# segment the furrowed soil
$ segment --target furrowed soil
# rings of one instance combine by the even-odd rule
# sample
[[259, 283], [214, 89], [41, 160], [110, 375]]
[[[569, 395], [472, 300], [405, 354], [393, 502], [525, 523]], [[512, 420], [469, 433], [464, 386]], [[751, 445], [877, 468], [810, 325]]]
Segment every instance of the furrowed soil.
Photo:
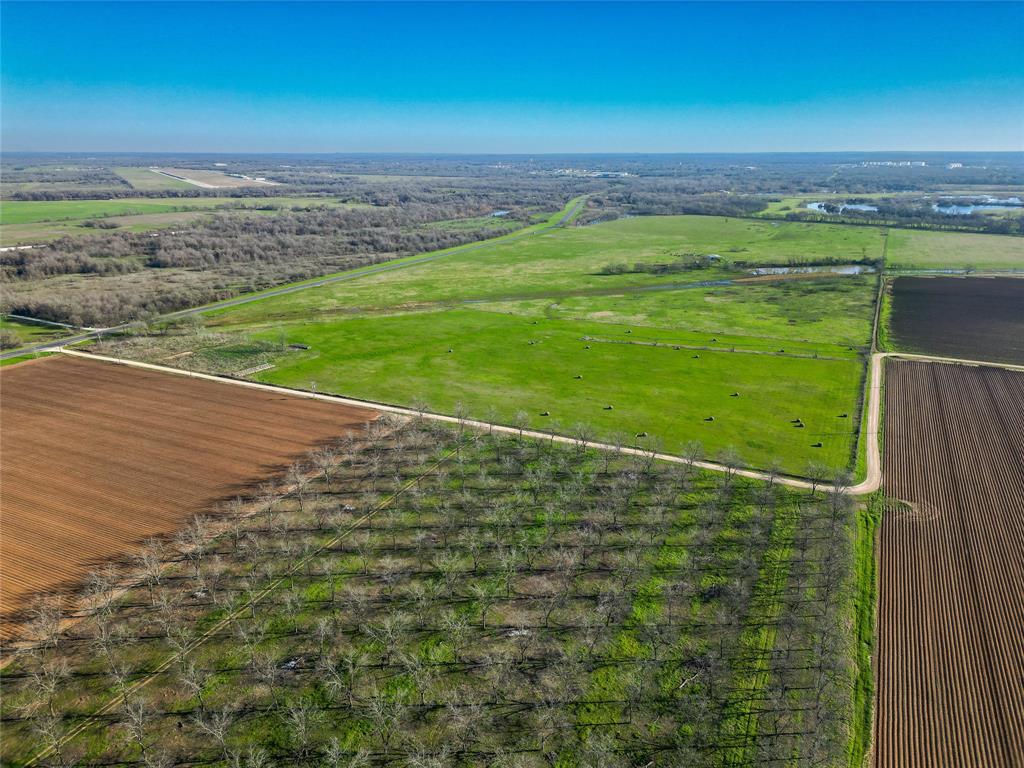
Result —
[[1024, 364], [1024, 278], [899, 277], [893, 282], [890, 334], [899, 350], [942, 356], [1010, 363]]
[[15, 637], [25, 609], [35, 594], [71, 589], [99, 564], [127, 556], [148, 538], [172, 533], [194, 514], [214, 511], [218, 504], [287, 467], [295, 459], [319, 445], [361, 427], [377, 416], [376, 412], [66, 356], [55, 357], [6, 368], [0, 373], [2, 430], [0, 486], [3, 502], [0, 547], [0, 641]]
[[878, 768], [916, 768], [1024, 766], [1024, 458], [1024, 374], [999, 369], [900, 361], [887, 364], [884, 488], [890, 500], [880, 529], [877, 694], [874, 765]]

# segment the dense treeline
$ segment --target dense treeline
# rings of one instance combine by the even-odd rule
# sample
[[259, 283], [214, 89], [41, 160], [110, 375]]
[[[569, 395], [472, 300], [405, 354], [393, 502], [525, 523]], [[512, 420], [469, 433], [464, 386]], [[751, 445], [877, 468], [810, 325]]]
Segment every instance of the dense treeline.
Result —
[[[138, 193], [104, 167], [95, 166], [101, 160], [110, 166], [211, 168], [216, 161], [225, 172], [265, 177], [284, 186], [246, 189], [243, 194], [335, 193], [356, 182], [378, 186], [430, 179], [453, 186], [475, 181], [500, 183], [507, 189], [520, 184], [560, 183], [589, 185], [594, 189], [610, 183], [631, 183], [643, 178], [700, 184], [688, 192], [726, 191], [737, 194], [794, 194], [820, 192], [862, 193], [936, 189], [943, 185], [961, 187], [968, 185], [1024, 185], [1024, 159], [1020, 153], [756, 153], [752, 154], [587, 154], [531, 156], [513, 155], [267, 155], [145, 155], [117, 154], [86, 158], [76, 155], [9, 155], [2, 167], [5, 182], [72, 181], [112, 187], [112, 194]], [[198, 189], [155, 193], [159, 196], [201, 196], [211, 191]], [[214, 194], [238, 194], [230, 190], [213, 190]], [[37, 194], [35, 189], [15, 193], [29, 196]], [[54, 195], [60, 196], [64, 191], [39, 191]], [[80, 194], [71, 188], [67, 195]]]
[[691, 181], [645, 180], [634, 184], [614, 186], [607, 191], [594, 193], [588, 200], [588, 207], [576, 220], [581, 225], [627, 216], [642, 215], [677, 215], [686, 214], [732, 216], [750, 215], [765, 209], [766, 203], [763, 198], [715, 193], [701, 193], [696, 189], [701, 185]]
[[[442, 204], [410, 203], [401, 207], [292, 211], [270, 216], [218, 216], [204, 224], [156, 233], [112, 233], [90, 238], [65, 238], [37, 248], [0, 253], [4, 290], [3, 311], [82, 326], [106, 326], [228, 297], [237, 293], [375, 263], [400, 256], [456, 246], [502, 234], [522, 225], [530, 212], [513, 206], [509, 217], [479, 219], [473, 227], [447, 228], [434, 222], [487, 215], [493, 206], [477, 201], [468, 200]], [[102, 278], [73, 283], [59, 279], [72, 274]], [[165, 280], [157, 275], [171, 268], [181, 280]]]
[[[108, 187], [114, 190], [131, 190], [130, 184], [107, 167], [75, 166], [67, 167], [63, 165], [51, 167], [43, 166], [24, 167], [4, 162], [0, 169], [4, 185], [19, 184], [46, 186], [51, 185], [74, 188], [81, 187], [76, 193], [87, 194], [95, 192], [94, 187]], [[15, 193], [10, 195], [10, 199], [19, 199]], [[51, 199], [43, 197], [23, 199]], [[5, 190], [4, 197], [8, 197]]]

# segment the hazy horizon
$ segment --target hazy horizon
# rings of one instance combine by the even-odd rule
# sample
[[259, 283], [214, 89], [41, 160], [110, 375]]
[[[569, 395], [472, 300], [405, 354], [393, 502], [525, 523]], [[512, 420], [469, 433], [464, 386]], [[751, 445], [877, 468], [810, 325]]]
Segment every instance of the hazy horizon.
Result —
[[1024, 66], [1017, 33], [1024, 27], [1024, 5], [1017, 3], [891, 3], [583, 4], [145, 3], [2, 3], [3, 150], [18, 151], [239, 152], [477, 154], [1018, 151], [1024, 147]]

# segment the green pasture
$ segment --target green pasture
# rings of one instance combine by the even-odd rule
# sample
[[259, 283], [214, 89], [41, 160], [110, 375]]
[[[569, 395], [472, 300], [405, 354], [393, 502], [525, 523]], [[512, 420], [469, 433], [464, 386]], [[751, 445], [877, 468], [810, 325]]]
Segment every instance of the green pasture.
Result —
[[724, 260], [783, 263], [833, 258], [854, 260], [881, 254], [882, 234], [873, 228], [685, 216], [636, 218], [588, 227], [558, 229], [527, 237], [498, 239], [488, 247], [455, 252], [436, 260], [208, 313], [207, 326], [233, 339], [309, 344], [311, 351], [278, 356], [275, 368], [257, 376], [267, 382], [407, 405], [422, 399], [434, 411], [451, 412], [459, 402], [481, 419], [493, 406], [494, 416], [507, 423], [523, 410], [534, 427], [567, 431], [575, 422], [586, 422], [607, 438], [615, 431], [656, 435], [671, 452], [690, 439], [700, 439], [712, 453], [733, 445], [748, 465], [767, 467], [777, 458], [790, 473], [802, 473], [809, 460], [852, 469], [864, 368], [862, 350], [870, 344], [875, 276], [835, 276], [710, 284], [722, 280], [749, 279], [745, 273], [723, 266], [665, 275], [645, 273], [600, 274], [601, 267], [614, 261], [667, 263], [681, 253], [718, 253]]
[[2, 316], [0, 320], [0, 330], [5, 331], [18, 337], [22, 344], [41, 343], [67, 335], [71, 332], [61, 327], [21, 320]]
[[28, 354], [18, 356], [0, 359], [0, 367], [5, 367], [28, 361], [39, 356], [40, 355]]
[[1024, 270], [1024, 238], [1016, 236], [918, 230], [890, 229], [886, 266], [901, 269], [921, 269]]
[[764, 263], [788, 263], [827, 258], [851, 260], [882, 256], [882, 238], [878, 229], [701, 216], [641, 217], [579, 228], [557, 229], [530, 237], [505, 241], [488, 248], [460, 252], [440, 260], [362, 277], [358, 280], [311, 289], [230, 310], [234, 322], [311, 316], [324, 311], [379, 308], [428, 302], [544, 298], [572, 291], [613, 289], [726, 279], [743, 275], [721, 267], [664, 275], [641, 273], [602, 275], [600, 269], [610, 263], [665, 263], [684, 253], [720, 254], [724, 263], [737, 260]]
[[137, 215], [215, 209], [219, 207], [243, 209], [274, 207], [283, 208], [319, 205], [338, 206], [338, 201], [332, 198], [244, 197], [194, 197], [190, 198], [128, 198], [105, 200], [17, 201], [0, 201], [0, 224], [5, 225]]
[[775, 350], [782, 344], [793, 350], [799, 348], [826, 355], [849, 355], [848, 347], [866, 347], [870, 342], [876, 277], [866, 275], [800, 280], [787, 280], [653, 291], [628, 290], [612, 295], [584, 295], [569, 293], [563, 296], [532, 300], [485, 303], [482, 307], [534, 317], [583, 320], [660, 329], [682, 329], [700, 334], [706, 339], [710, 333], [721, 340], [734, 336], [731, 343], [748, 348]]
[[[5, 245], [39, 242], [70, 236], [74, 237], [111, 231], [128, 232], [143, 232], [183, 225], [217, 213], [229, 215], [272, 215], [283, 210], [313, 206], [355, 207], [334, 198], [304, 197], [193, 197], [189, 198], [129, 198], [110, 200], [26, 201], [0, 201], [0, 241]], [[111, 230], [84, 225], [94, 219], [118, 226]]]
[[682, 349], [633, 343], [585, 342], [582, 337], [610, 333], [614, 327], [599, 323], [539, 320], [471, 309], [451, 310], [306, 322], [254, 333], [256, 339], [309, 345], [309, 351], [280, 357], [275, 368], [256, 375], [259, 381], [404, 405], [423, 402], [433, 411], [452, 413], [460, 402], [474, 416], [511, 423], [522, 410], [533, 428], [566, 432], [579, 422], [588, 424], [603, 438], [647, 432], [667, 450], [678, 451], [687, 440], [700, 440], [711, 455], [733, 446], [746, 464], [765, 468], [777, 461], [788, 472], [800, 474], [811, 460], [838, 468], [851, 465], [863, 366], [861, 359], [818, 359], [781, 355]]

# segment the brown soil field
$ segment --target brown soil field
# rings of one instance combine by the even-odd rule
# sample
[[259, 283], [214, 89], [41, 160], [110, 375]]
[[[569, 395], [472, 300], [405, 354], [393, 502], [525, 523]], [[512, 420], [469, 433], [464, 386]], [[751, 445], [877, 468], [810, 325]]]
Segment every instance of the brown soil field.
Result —
[[1002, 369], [890, 360], [886, 369], [884, 488], [890, 502], [882, 520], [879, 544], [879, 595], [874, 765], [878, 768], [1024, 767], [1024, 374]]
[[932, 355], [999, 362], [1024, 364], [1024, 278], [899, 277], [892, 283], [892, 308], [889, 326], [891, 336], [898, 350]]
[[278, 474], [304, 453], [363, 426], [378, 415], [375, 411], [62, 355], [0, 369], [0, 640], [15, 636], [25, 607], [35, 594], [72, 589], [97, 565], [127, 557], [148, 538], [172, 533], [196, 513], [214, 512], [219, 504], [272, 475]]

